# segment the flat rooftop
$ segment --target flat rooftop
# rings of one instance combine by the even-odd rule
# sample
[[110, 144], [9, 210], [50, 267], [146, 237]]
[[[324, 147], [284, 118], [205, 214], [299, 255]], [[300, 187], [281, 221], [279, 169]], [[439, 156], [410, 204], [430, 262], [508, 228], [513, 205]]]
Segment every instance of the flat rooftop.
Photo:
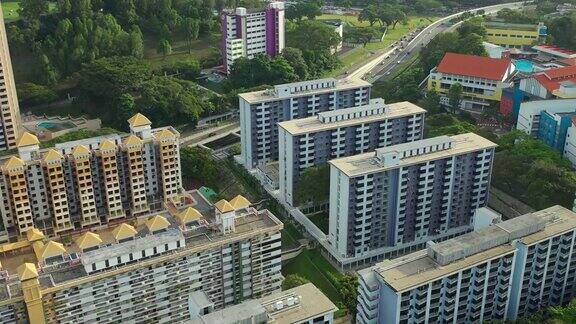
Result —
[[[259, 300], [266, 309], [272, 323], [279, 324], [286, 324], [307, 322], [321, 315], [337, 311], [338, 307], [315, 286], [311, 282], [300, 286], [264, 297]], [[300, 299], [294, 306], [288, 306], [286, 302], [289, 297]], [[276, 309], [276, 302], [283, 302], [283, 309]]]
[[411, 147], [418, 148], [421, 141], [406, 143], [379, 149], [374, 152], [336, 159], [329, 161], [330, 164], [337, 168], [349, 177], [353, 177], [368, 174], [386, 171], [392, 169], [440, 159], [452, 156], [460, 155], [486, 149], [495, 148], [496, 144], [474, 133], [468, 133], [448, 137], [452, 140], [451, 148], [420, 154], [398, 159], [397, 163], [384, 163], [377, 155], [378, 152], [387, 152], [400, 154]]
[[[292, 135], [296, 135], [319, 132], [343, 127], [347, 127], [361, 124], [370, 123], [390, 119], [399, 118], [416, 114], [422, 114], [426, 113], [426, 110], [416, 105], [409, 102], [397, 102], [399, 103], [386, 104], [387, 112], [383, 114], [375, 114], [362, 117], [341, 120], [333, 122], [323, 122], [316, 116], [300, 119], [296, 119], [278, 123], [278, 126], [282, 128]], [[332, 112], [338, 112], [344, 115], [361, 107], [353, 107], [352, 108], [340, 109]]]
[[[110, 268], [91, 274], [86, 273], [82, 260], [88, 264], [115, 256], [119, 253], [128, 253], [150, 245], [156, 246], [163, 242], [171, 242], [184, 238], [185, 246], [171, 252], [154, 255], [137, 263], [143, 266], [157, 263], [167, 258], [177, 258], [181, 255], [202, 251], [229, 241], [233, 242], [255, 234], [281, 229], [283, 225], [275, 216], [266, 210], [259, 211], [252, 207], [244, 207], [238, 211], [235, 221], [235, 232], [223, 234], [216, 221], [215, 212], [215, 207], [194, 190], [190, 195], [193, 199], [193, 203], [174, 210], [157, 212], [152, 214], [124, 220], [125, 224], [132, 226], [136, 232], [135, 239], [118, 243], [113, 232], [121, 223], [103, 225], [99, 228], [90, 231], [98, 235], [101, 242], [96, 250], [87, 251], [78, 246], [79, 239], [84, 233], [74, 233], [68, 241], [62, 242], [65, 249], [64, 261], [55, 265], [46, 266], [40, 274], [39, 280], [43, 288], [55, 287], [61, 284], [86, 277], [99, 277], [114, 273], [122, 273], [134, 265], [122, 265]], [[34, 263], [37, 267], [41, 263], [30, 243], [21, 248], [0, 254], [1, 270], [6, 272], [12, 279], [10, 283], [19, 282], [16, 268], [25, 263]], [[177, 216], [190, 207], [196, 209], [201, 215], [196, 226], [191, 228], [181, 223]], [[163, 231], [152, 233], [148, 227], [151, 216], [161, 216], [169, 222]], [[0, 285], [0, 298], [6, 295], [7, 285]], [[14, 297], [22, 292], [12, 291], [9, 297]], [[50, 242], [44, 239], [44, 244]], [[58, 242], [60, 238], [52, 240]]]
[[278, 85], [271, 89], [265, 90], [238, 94], [238, 96], [249, 103], [255, 103], [282, 100], [289, 98], [304, 97], [313, 94], [318, 94], [339, 91], [354, 89], [364, 87], [369, 87], [373, 86], [369, 82], [359, 79], [351, 79], [345, 78], [343, 79], [326, 79], [325, 81], [330, 83], [334, 81], [334, 86], [327, 86], [314, 89], [297, 91], [293, 92], [288, 96], [283, 96], [279, 94], [278, 90], [293, 87], [297, 87], [301, 84], [311, 84], [318, 80], [300, 82], [296, 83]]
[[484, 26], [488, 29], [510, 30], [532, 31], [538, 31], [538, 29], [539, 25], [535, 24], [521, 24], [509, 23], [494, 21], [488, 21], [490, 22], [486, 22]]
[[[576, 213], [560, 206], [555, 206], [496, 224], [477, 232], [473, 232], [430, 246], [426, 249], [398, 258], [381, 262], [372, 268], [391, 288], [398, 292], [408, 290], [434, 280], [448, 276], [459, 271], [507, 254], [515, 250], [511, 242], [517, 239], [528, 245], [568, 232], [576, 228]], [[436, 258], [431, 257], [431, 251], [448, 254], [461, 253], [460, 257], [454, 261], [446, 264], [440, 264]], [[476, 249], [475, 253], [467, 255], [467, 249]], [[481, 249], [492, 242], [493, 247]]]

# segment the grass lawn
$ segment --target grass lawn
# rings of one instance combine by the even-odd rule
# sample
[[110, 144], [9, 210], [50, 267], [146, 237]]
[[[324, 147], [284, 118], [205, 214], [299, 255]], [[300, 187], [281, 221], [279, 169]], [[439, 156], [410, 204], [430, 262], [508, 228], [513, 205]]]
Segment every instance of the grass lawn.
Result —
[[298, 240], [303, 238], [302, 234], [292, 223], [288, 222], [284, 222], [284, 228], [281, 234], [282, 246], [282, 247], [287, 248], [291, 248], [295, 247]]
[[[380, 52], [410, 32], [410, 31], [422, 26], [426, 26], [437, 19], [437, 17], [411, 16], [408, 20], [407, 24], [398, 24], [394, 29], [390, 27], [381, 41], [367, 44], [366, 47], [356, 47], [338, 56], [342, 63], [342, 67], [331, 72], [328, 76], [336, 76], [341, 74], [363, 60], [367, 59], [374, 54]], [[340, 19], [355, 27], [369, 27], [369, 22], [359, 22], [356, 16], [322, 15], [316, 18], [322, 20], [327, 20]], [[380, 29], [380, 27], [378, 23], [373, 26]]]
[[321, 230], [326, 234], [328, 234], [329, 230], [329, 217], [328, 212], [324, 212], [320, 213], [308, 216], [309, 219]]
[[218, 49], [219, 34], [215, 34], [208, 37], [201, 38], [192, 42], [191, 51], [189, 49], [187, 42], [182, 39], [173, 40], [171, 44], [173, 53], [165, 57], [157, 53], [158, 40], [148, 36], [144, 41], [145, 45], [144, 58], [148, 60], [153, 68], [159, 67], [170, 63], [189, 58], [193, 58], [199, 61], [212, 57]]
[[332, 283], [328, 277], [332, 275], [338, 278], [340, 274], [321, 254], [319, 250], [305, 250], [297, 257], [286, 263], [282, 268], [282, 272], [284, 276], [291, 274], [297, 274], [307, 279], [319, 288], [330, 300], [336, 304], [338, 304], [343, 300], [337, 288]]
[[[1, 2], [3, 14], [5, 22], [12, 22], [17, 20], [20, 18], [18, 12], [19, 7], [20, 9], [20, 0], [7, 0]], [[49, 11], [52, 12], [57, 9], [56, 8], [56, 2], [50, 2], [49, 5]]]

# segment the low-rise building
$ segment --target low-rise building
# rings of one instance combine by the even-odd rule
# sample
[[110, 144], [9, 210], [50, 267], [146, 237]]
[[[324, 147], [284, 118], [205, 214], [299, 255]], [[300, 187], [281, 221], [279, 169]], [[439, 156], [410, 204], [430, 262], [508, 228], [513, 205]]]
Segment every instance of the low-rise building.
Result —
[[439, 65], [430, 72], [427, 85], [428, 90], [436, 90], [440, 95], [442, 105], [449, 106], [448, 92], [454, 84], [460, 84], [463, 89], [463, 97], [459, 108], [474, 112], [480, 112], [492, 103], [501, 101], [502, 90], [512, 86], [512, 78], [515, 73], [515, 67], [511, 60], [507, 58], [500, 59], [470, 55], [451, 53], [446, 53]]
[[562, 99], [576, 98], [576, 66], [569, 66], [565, 67], [549, 69], [531, 76], [531, 77], [522, 79], [519, 86], [521, 90], [530, 95], [540, 99], [545, 99], [564, 98]]
[[369, 104], [371, 84], [359, 79], [338, 79], [328, 78], [308, 81], [277, 85], [273, 89], [239, 94], [241, 138], [241, 161], [246, 169], [253, 169], [260, 165], [278, 160], [279, 153], [278, 140], [278, 123], [283, 121], [314, 116], [321, 112], [364, 105]]
[[385, 104], [383, 99], [372, 99], [368, 105], [323, 112], [314, 117], [293, 120], [279, 123], [279, 186], [281, 199], [291, 205], [295, 203], [295, 192], [299, 178], [306, 169], [310, 167], [324, 164], [332, 159], [364, 153], [379, 148], [423, 139], [425, 110], [408, 102]]
[[439, 243], [429, 242], [426, 249], [395, 259], [385, 261], [373, 267], [359, 271], [358, 323], [385, 323], [389, 324], [410, 322], [441, 323], [471, 323], [495, 320], [500, 321], [513, 320], [533, 313], [545, 307], [563, 304], [576, 297], [576, 249], [576, 213], [559, 206], [550, 208], [491, 225], [485, 228]]
[[[192, 319], [186, 323], [193, 324], [210, 324], [214, 323], [225, 324], [254, 323], [289, 324], [314, 324], [318, 323], [331, 324], [334, 322], [334, 312], [339, 309], [315, 286], [311, 282], [303, 285], [267, 296], [259, 299], [252, 299], [230, 307], [215, 311], [209, 311], [213, 308], [208, 305], [208, 312], [203, 314], [191, 314]], [[203, 302], [197, 306], [195, 305], [190, 308], [201, 310], [206, 308]], [[206, 297], [193, 299], [203, 301], [208, 299], [207, 295]]]
[[279, 291], [281, 284], [281, 237], [282, 223], [267, 210], [257, 210], [241, 195], [229, 201], [222, 200], [212, 205], [196, 192], [190, 192], [190, 204], [178, 207], [167, 205], [164, 211], [138, 217], [130, 221], [106, 225], [92, 231], [75, 232], [66, 239], [50, 238], [36, 228], [30, 228], [21, 241], [1, 245], [0, 268], [0, 314], [2, 323], [71, 323], [86, 322], [101, 323], [184, 322], [190, 319], [192, 301], [199, 292], [209, 296], [212, 309], [219, 309], [253, 298], [260, 298]]
[[489, 21], [484, 24], [486, 31], [486, 38], [488, 42], [507, 48], [511, 48], [524, 49], [545, 41], [547, 34], [547, 28], [543, 23], [535, 24], [516, 24], [493, 21]]
[[423, 247], [428, 240], [441, 240], [460, 235], [473, 229], [472, 222], [476, 209], [486, 206], [496, 144], [472, 133], [453, 136], [443, 136], [381, 148], [374, 152], [331, 160], [329, 230], [328, 239], [333, 260], [344, 268], [355, 267], [403, 254]]

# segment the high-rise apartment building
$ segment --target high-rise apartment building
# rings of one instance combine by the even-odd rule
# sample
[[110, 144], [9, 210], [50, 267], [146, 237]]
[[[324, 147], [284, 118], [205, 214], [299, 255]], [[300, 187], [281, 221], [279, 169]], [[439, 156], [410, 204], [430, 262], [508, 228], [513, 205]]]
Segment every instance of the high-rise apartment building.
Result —
[[21, 122], [19, 106], [15, 84], [8, 44], [2, 9], [0, 3], [0, 150], [5, 150], [15, 148], [17, 140], [20, 134]]
[[30, 228], [36, 227], [49, 234], [60, 234], [77, 229], [87, 229], [120, 219], [145, 214], [161, 208], [162, 203], [177, 199], [181, 190], [181, 181], [179, 151], [179, 133], [172, 127], [152, 129], [150, 120], [138, 113], [129, 120], [131, 133], [126, 135], [110, 135], [57, 144], [55, 148], [40, 149], [38, 140], [33, 134], [25, 133], [17, 141], [18, 155], [5, 157], [0, 160], [0, 213], [2, 217], [0, 241], [6, 241], [26, 234]]
[[239, 94], [239, 103], [240, 111], [242, 163], [248, 169], [253, 169], [259, 165], [278, 160], [279, 153], [278, 140], [278, 122], [314, 116], [321, 112], [364, 105], [369, 104], [371, 84], [365, 81], [357, 79], [333, 79], [332, 78], [277, 85], [272, 89], [254, 92]]
[[563, 304], [576, 297], [576, 213], [559, 206], [549, 208], [506, 221], [436, 244], [431, 241], [426, 249], [395, 259], [385, 261], [373, 267], [359, 271], [359, 286], [357, 323], [479, 323], [492, 320], [513, 320], [535, 312], [544, 307]]
[[472, 221], [475, 210], [486, 205], [495, 148], [495, 144], [473, 133], [452, 136], [442, 136], [378, 149], [374, 152], [331, 160], [329, 230], [330, 253], [342, 267], [362, 265], [408, 252], [423, 246], [429, 240], [440, 240], [460, 235], [472, 230]]
[[284, 28], [285, 30], [284, 6], [284, 2], [271, 2], [266, 9], [253, 11], [242, 7], [239, 7], [234, 10], [224, 10], [221, 16], [222, 38], [222, 49], [224, 69], [229, 74], [233, 65], [235, 60], [241, 57], [246, 57], [250, 59], [259, 54], [265, 54], [271, 56], [275, 56], [281, 53], [285, 45]]
[[325, 163], [332, 159], [360, 154], [382, 147], [420, 140], [423, 136], [425, 110], [408, 102], [385, 104], [383, 99], [372, 99], [367, 105], [331, 111], [322, 112], [314, 117], [293, 120], [279, 123], [279, 183], [281, 199], [293, 206], [296, 200], [294, 196], [299, 177], [307, 168]]
[[213, 205], [195, 191], [189, 193], [189, 205], [166, 204], [167, 210], [137, 217], [127, 222], [104, 225], [94, 230], [73, 233], [64, 240], [51, 239], [35, 227], [29, 228], [21, 241], [1, 245], [0, 292], [0, 322], [5, 323], [167, 323], [180, 323], [189, 321], [194, 314], [192, 307], [198, 296], [204, 296], [203, 304], [210, 304], [213, 309], [220, 309], [253, 298], [261, 298], [281, 290], [281, 237], [282, 223], [270, 212], [253, 208], [250, 202], [240, 195], [230, 201], [222, 200]]

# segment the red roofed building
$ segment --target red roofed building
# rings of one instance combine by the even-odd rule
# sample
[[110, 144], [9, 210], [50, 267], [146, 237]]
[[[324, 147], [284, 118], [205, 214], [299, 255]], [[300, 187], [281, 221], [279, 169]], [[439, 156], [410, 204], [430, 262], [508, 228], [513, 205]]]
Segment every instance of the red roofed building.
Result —
[[536, 74], [529, 78], [522, 79], [520, 83], [520, 89], [529, 94], [537, 97], [546, 99], [557, 98], [576, 98], [576, 66], [568, 66], [566, 67], [552, 69]]
[[502, 89], [511, 86], [511, 78], [515, 72], [515, 68], [510, 59], [506, 58], [500, 59], [470, 55], [451, 53], [446, 53], [439, 65], [431, 71], [428, 81], [428, 90], [436, 90], [441, 96], [442, 103], [448, 105], [449, 101], [447, 97], [447, 94], [452, 85], [458, 83], [462, 85], [464, 90], [463, 97], [460, 108], [472, 111], [479, 112], [489, 105], [493, 102], [501, 100]]

